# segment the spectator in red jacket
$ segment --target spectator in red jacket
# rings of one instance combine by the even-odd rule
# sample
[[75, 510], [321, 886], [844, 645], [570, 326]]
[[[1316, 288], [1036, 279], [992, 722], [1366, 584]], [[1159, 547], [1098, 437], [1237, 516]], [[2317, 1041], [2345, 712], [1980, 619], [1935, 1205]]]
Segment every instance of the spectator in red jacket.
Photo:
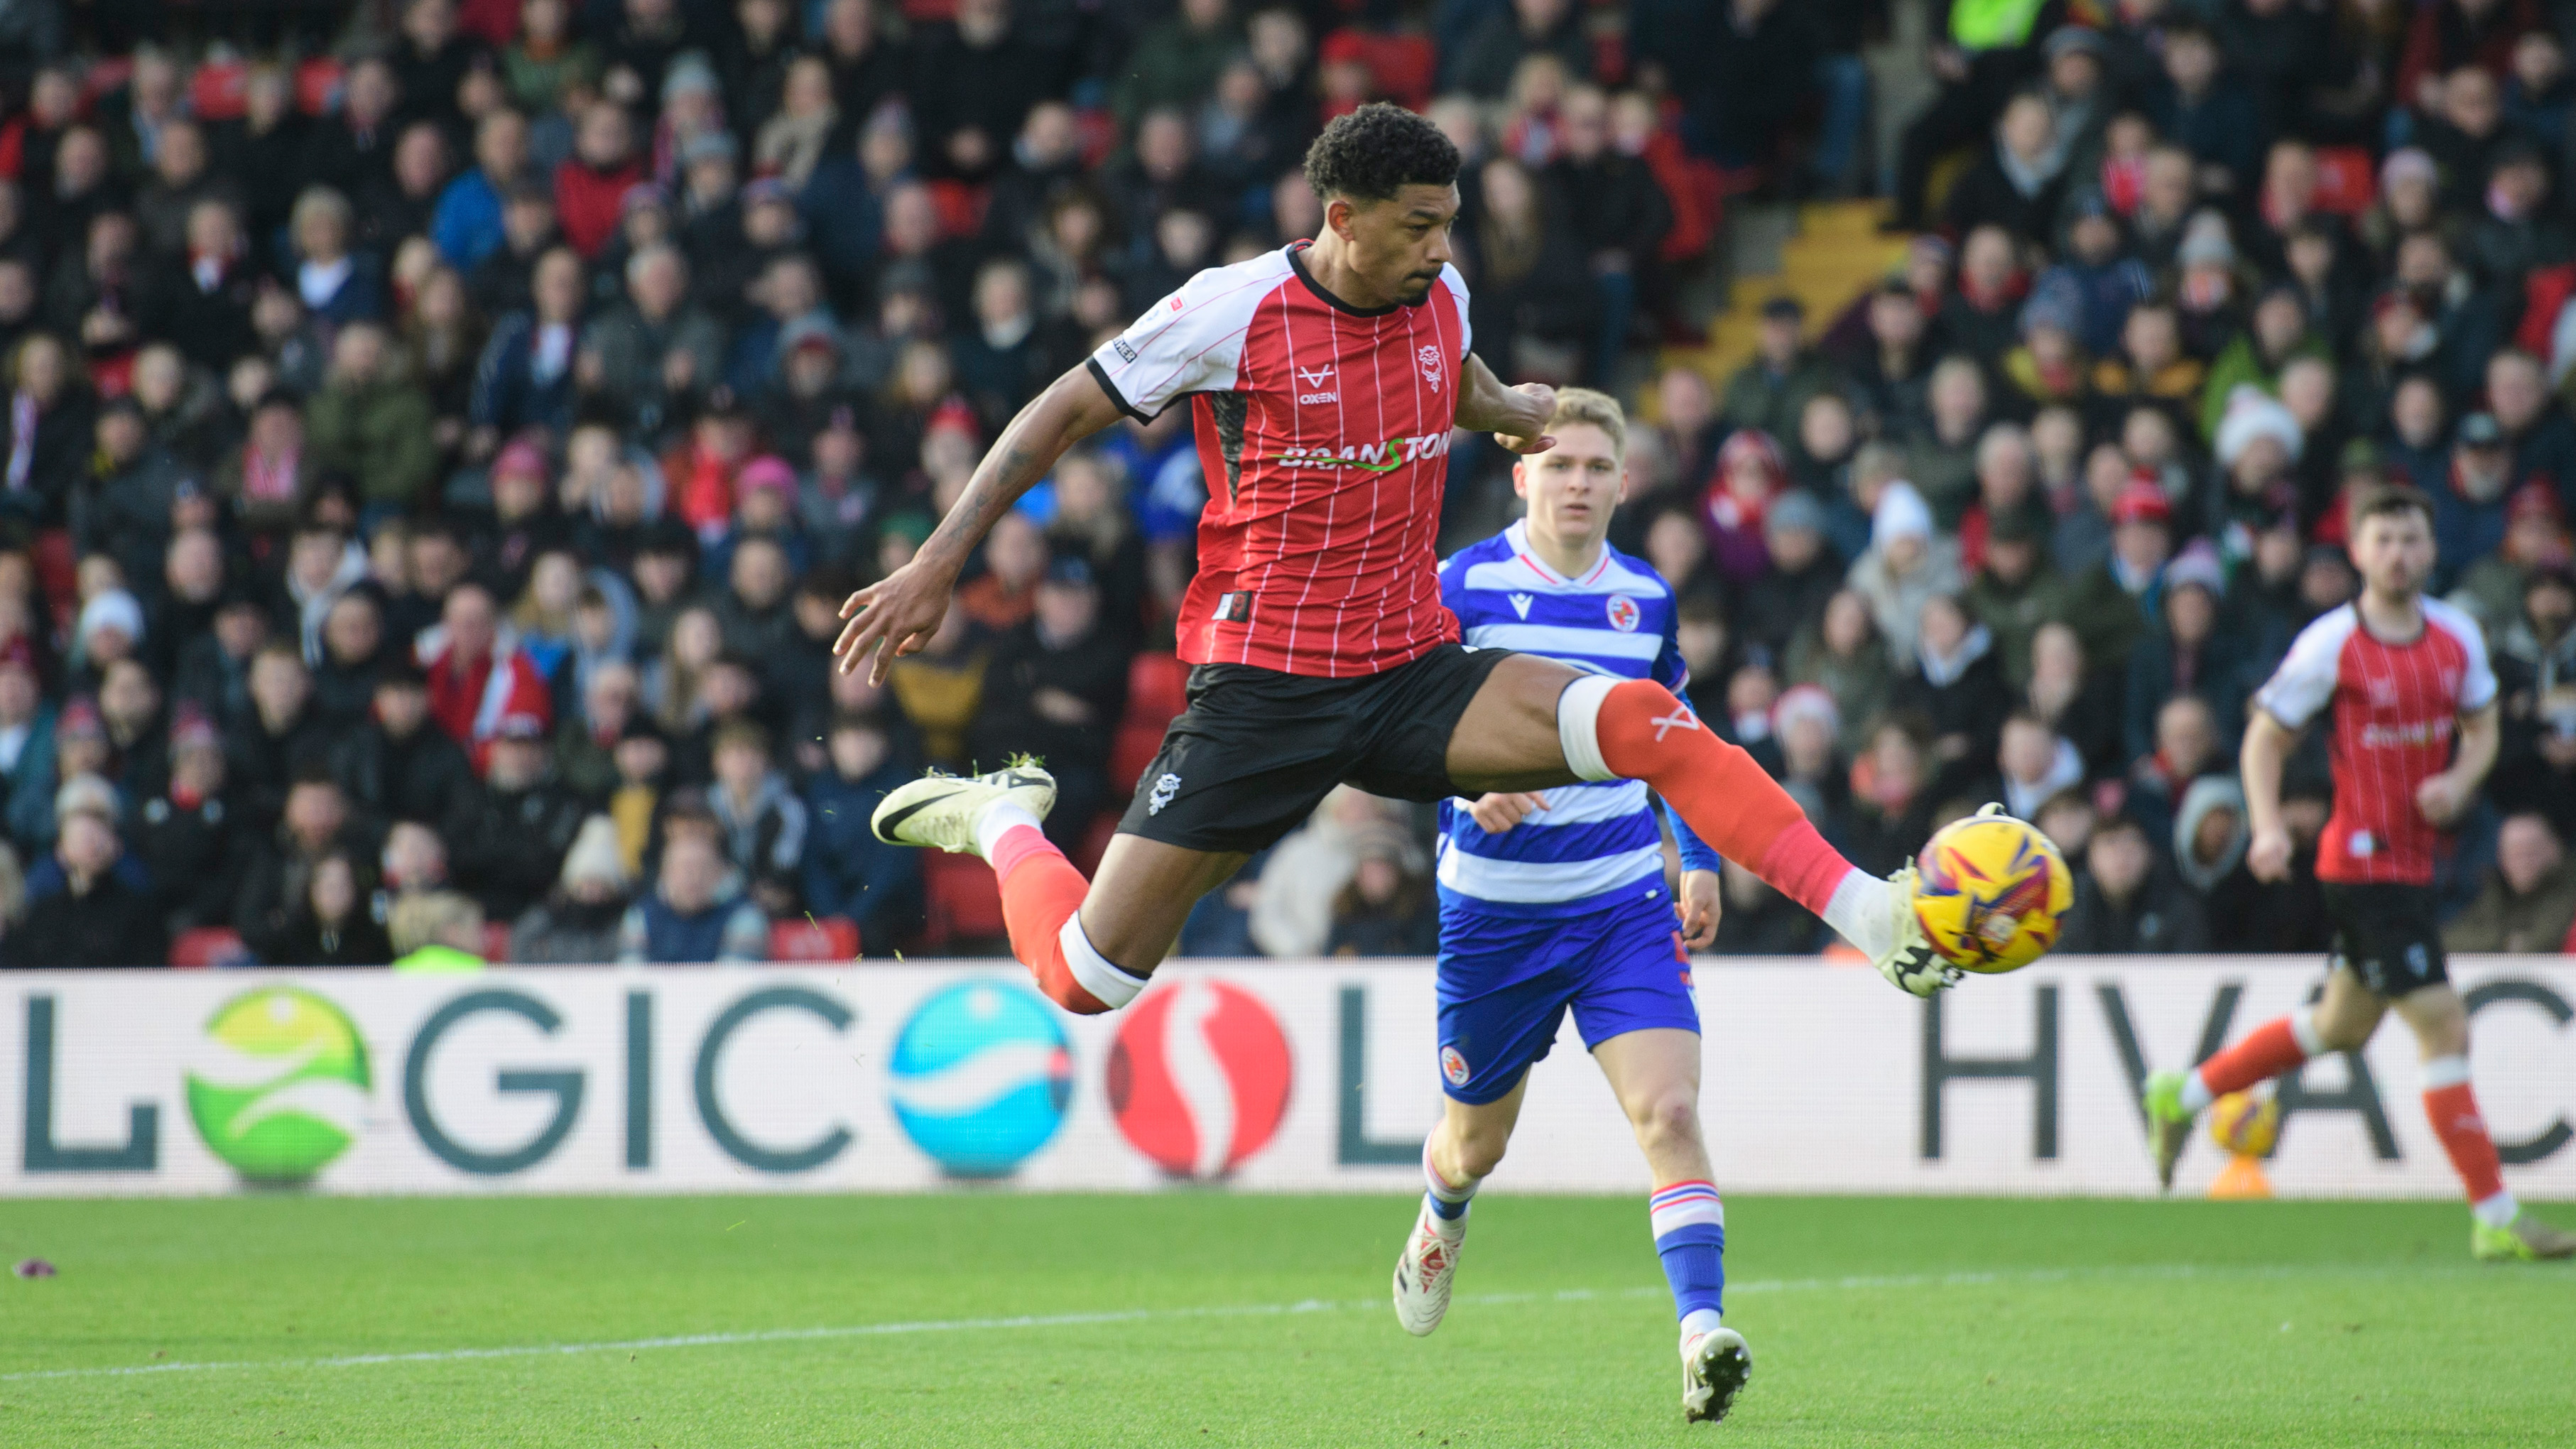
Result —
[[595, 258], [620, 227], [626, 191], [643, 179], [644, 169], [634, 153], [632, 128], [624, 109], [605, 100], [594, 104], [580, 118], [574, 154], [556, 168], [554, 186], [558, 228], [585, 260]]
[[468, 582], [457, 585], [446, 597], [440, 628], [425, 635], [420, 646], [429, 680], [431, 714], [440, 727], [469, 751], [480, 774], [486, 763], [487, 748], [506, 718], [532, 718], [549, 729], [554, 715], [550, 693], [540, 672], [514, 640], [501, 636], [497, 606], [490, 593], [479, 583]]

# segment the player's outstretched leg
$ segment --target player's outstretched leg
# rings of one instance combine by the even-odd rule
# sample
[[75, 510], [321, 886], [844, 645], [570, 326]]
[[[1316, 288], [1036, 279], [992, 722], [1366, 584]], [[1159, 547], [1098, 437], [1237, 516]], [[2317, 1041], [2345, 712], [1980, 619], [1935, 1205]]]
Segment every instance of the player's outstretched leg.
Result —
[[1557, 701], [1557, 727], [1566, 765], [1583, 780], [1637, 779], [1650, 784], [1709, 846], [1813, 911], [1869, 957], [1888, 980], [1921, 996], [1957, 980], [1958, 972], [1933, 954], [1912, 911], [1913, 869], [1910, 863], [1883, 881], [1858, 871], [1822, 838], [1793, 799], [1745, 751], [1716, 738], [1670, 690], [1655, 682], [1582, 675], [1564, 687]]
[[1090, 887], [1080, 872], [1043, 834], [1042, 824], [1056, 797], [1053, 776], [1031, 763], [970, 778], [931, 774], [890, 791], [871, 817], [875, 834], [886, 842], [975, 854], [995, 867], [1014, 955], [1030, 968], [1045, 995], [1076, 1014], [1098, 1014], [1128, 1003], [1145, 982], [1104, 959], [1084, 937], [1077, 912]]
[[2327, 1049], [2317, 1032], [2314, 1012], [2306, 1008], [2268, 1022], [2189, 1072], [2161, 1071], [2149, 1075], [2143, 1095], [2151, 1149], [2161, 1188], [2171, 1190], [2175, 1167], [2198, 1113], [2219, 1097], [2251, 1087], [2292, 1070]]

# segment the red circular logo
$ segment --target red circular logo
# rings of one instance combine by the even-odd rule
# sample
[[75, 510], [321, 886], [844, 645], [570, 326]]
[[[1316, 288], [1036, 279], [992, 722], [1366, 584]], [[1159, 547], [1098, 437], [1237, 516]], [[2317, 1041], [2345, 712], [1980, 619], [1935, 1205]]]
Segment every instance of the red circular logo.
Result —
[[1204, 1179], [1225, 1176], [1272, 1141], [1285, 1112], [1294, 1075], [1289, 1045], [1272, 1012], [1251, 993], [1226, 982], [1200, 979], [1148, 993], [1124, 1015], [1107, 1063], [1106, 1090], [1115, 1122], [1130, 1144], [1172, 1176]]
[[1443, 1074], [1453, 1086], [1464, 1086], [1470, 1077], [1470, 1067], [1461, 1053], [1453, 1046], [1444, 1045], [1440, 1052], [1440, 1063]]
[[1609, 595], [1606, 606], [1608, 620], [1613, 628], [1621, 632], [1634, 632], [1641, 622], [1641, 610], [1635, 600], [1623, 594]]

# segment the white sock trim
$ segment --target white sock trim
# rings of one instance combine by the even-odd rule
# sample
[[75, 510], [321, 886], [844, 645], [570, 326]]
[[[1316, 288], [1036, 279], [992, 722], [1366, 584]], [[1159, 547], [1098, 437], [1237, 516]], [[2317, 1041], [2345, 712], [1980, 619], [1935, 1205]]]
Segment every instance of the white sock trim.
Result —
[[1078, 914], [1068, 918], [1060, 932], [1059, 939], [1069, 970], [1079, 984], [1106, 1007], [1115, 1010], [1129, 1004], [1147, 983], [1146, 979], [1127, 972], [1102, 956], [1087, 939]]
[[2422, 1083], [2425, 1090], [2436, 1090], [2468, 1083], [2471, 1079], [2469, 1059], [2464, 1053], [2428, 1059], [2422, 1063]]
[[1721, 1326], [1722, 1318], [1719, 1309], [1695, 1309], [1680, 1319], [1680, 1331], [1684, 1340], [1712, 1331]]
[[1597, 736], [1598, 716], [1608, 693], [1620, 682], [1601, 675], [1584, 674], [1562, 691], [1556, 706], [1561, 745], [1568, 765], [1583, 781], [1604, 782], [1619, 778], [1605, 763]]
[[975, 823], [975, 838], [977, 854], [989, 862], [994, 858], [1000, 838], [1009, 830], [1023, 825], [1042, 830], [1042, 821], [1025, 807], [1009, 799], [999, 799], [985, 809]]
[[2310, 1058], [2326, 1055], [2327, 1050], [2322, 1037], [2316, 1026], [2314, 1008], [2291, 1012], [2288, 1018], [2294, 1037], [2303, 1053]]
[[2215, 1099], [2215, 1095], [2208, 1086], [2199, 1070], [2195, 1069], [2187, 1074], [2180, 1094], [2182, 1106], [2189, 1112], [2196, 1113], [2206, 1109]]
[[1827, 903], [1824, 915], [1827, 924], [1873, 961], [1885, 953], [1894, 945], [1886, 895], [1890, 884], [1855, 867], [1846, 874]]
[[2472, 1204], [2473, 1214], [2482, 1222], [2491, 1227], [2502, 1228], [2510, 1226], [2519, 1213], [2518, 1204], [2510, 1190], [2501, 1190], [2486, 1199]]

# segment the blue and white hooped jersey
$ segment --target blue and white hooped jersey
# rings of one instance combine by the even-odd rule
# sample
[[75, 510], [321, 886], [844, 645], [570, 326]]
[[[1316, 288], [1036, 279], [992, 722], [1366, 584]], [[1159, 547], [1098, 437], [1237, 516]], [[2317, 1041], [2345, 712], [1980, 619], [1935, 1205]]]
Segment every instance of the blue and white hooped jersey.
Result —
[[[1460, 620], [1465, 645], [1541, 654], [1611, 678], [1653, 680], [1679, 693], [1689, 678], [1677, 645], [1677, 607], [1673, 589], [1650, 565], [1605, 546], [1601, 560], [1580, 579], [1561, 576], [1529, 550], [1524, 523], [1515, 520], [1502, 534], [1456, 553], [1439, 567], [1443, 601]], [[1502, 835], [1481, 830], [1458, 800], [1444, 801], [1436, 878], [1443, 907], [1528, 918], [1580, 914], [1665, 891], [1661, 839], [1648, 787], [1640, 781], [1612, 781], [1546, 790], [1549, 806]], [[1691, 868], [1715, 868], [1715, 858], [1676, 817], [1673, 823]]]

